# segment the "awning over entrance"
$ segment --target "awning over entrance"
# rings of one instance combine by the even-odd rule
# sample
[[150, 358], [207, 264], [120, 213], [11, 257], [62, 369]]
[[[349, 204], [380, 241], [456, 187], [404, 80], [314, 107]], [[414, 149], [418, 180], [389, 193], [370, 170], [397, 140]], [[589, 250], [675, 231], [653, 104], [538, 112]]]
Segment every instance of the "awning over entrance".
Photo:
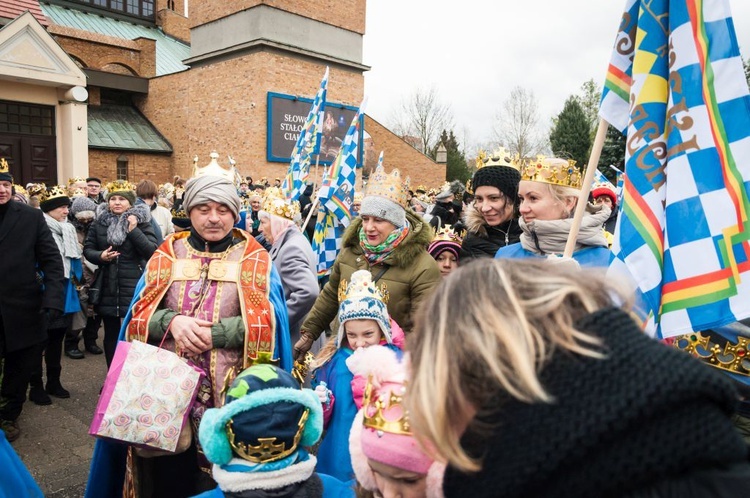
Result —
[[146, 117], [133, 107], [114, 105], [103, 105], [99, 106], [88, 106], [88, 134], [89, 148], [146, 152], [147, 153], [171, 153], [173, 150], [171, 145], [149, 121]]

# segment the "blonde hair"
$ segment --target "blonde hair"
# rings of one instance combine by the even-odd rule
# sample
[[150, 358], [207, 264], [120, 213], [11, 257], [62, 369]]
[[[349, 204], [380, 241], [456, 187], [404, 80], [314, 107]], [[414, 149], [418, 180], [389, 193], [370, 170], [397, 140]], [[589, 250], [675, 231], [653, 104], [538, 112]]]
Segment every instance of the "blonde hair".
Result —
[[455, 421], [469, 421], [490, 396], [500, 390], [525, 403], [551, 402], [552, 398], [539, 380], [539, 374], [556, 350], [560, 350], [595, 358], [604, 358], [600, 339], [573, 327], [576, 322], [591, 312], [620, 303], [630, 304], [625, 294], [605, 280], [603, 273], [571, 271], [547, 262], [498, 259], [476, 261], [455, 271], [445, 279], [417, 313], [414, 330], [409, 339], [412, 367], [412, 381], [408, 397], [411, 421], [418, 438], [434, 447], [443, 459], [461, 471], [478, 471], [482, 464], [469, 456], [459, 443], [464, 428]]
[[[575, 189], [571, 187], [556, 185], [545, 183], [549, 193], [551, 194], [555, 201], [561, 204], [566, 210], [567, 217], [571, 217], [575, 210], [577, 203], [579, 194], [579, 190]], [[569, 211], [567, 211], [567, 202], [572, 199], [573, 203], [573, 208]]]
[[325, 344], [316, 355], [313, 361], [310, 366], [311, 372], [314, 373], [318, 369], [330, 361], [330, 360], [338, 350], [337, 338], [334, 334]]

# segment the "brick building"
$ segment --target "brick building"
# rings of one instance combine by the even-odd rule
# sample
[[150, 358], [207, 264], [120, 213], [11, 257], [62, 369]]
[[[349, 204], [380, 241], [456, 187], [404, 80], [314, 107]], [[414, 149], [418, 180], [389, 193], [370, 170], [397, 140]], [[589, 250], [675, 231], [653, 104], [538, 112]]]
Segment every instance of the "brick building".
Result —
[[[365, 29], [365, 0], [230, 0], [214, 1], [160, 0], [2, 0], [0, 8], [0, 76], [0, 156], [7, 157], [20, 181], [61, 182], [72, 176], [96, 175], [106, 180], [150, 178], [161, 183], [177, 175], [190, 176], [196, 154], [205, 163], [211, 150], [233, 157], [242, 175], [282, 177], [289, 165], [269, 153], [272, 138], [269, 93], [313, 98], [326, 65], [330, 68], [328, 100], [349, 108], [358, 105], [363, 97], [365, 65], [362, 60], [362, 46]], [[365, 120], [365, 171], [372, 167], [382, 149], [387, 168], [397, 166], [416, 183], [439, 185], [445, 177], [445, 165], [438, 165], [368, 116]]]

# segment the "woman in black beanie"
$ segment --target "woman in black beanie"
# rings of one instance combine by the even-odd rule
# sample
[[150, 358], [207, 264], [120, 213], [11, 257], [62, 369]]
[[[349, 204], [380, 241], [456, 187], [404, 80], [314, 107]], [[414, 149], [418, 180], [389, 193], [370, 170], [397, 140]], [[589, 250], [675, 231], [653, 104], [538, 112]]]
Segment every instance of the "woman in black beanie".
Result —
[[518, 242], [521, 234], [517, 219], [518, 186], [520, 179], [520, 172], [509, 165], [500, 165], [484, 166], [476, 171], [471, 182], [471, 189], [474, 194], [474, 203], [465, 210], [464, 219], [466, 231], [461, 250], [461, 265], [475, 258], [493, 257], [499, 248]]
[[405, 397], [413, 431], [447, 463], [442, 487], [446, 497], [539, 498], [697, 498], [746, 496], [750, 478], [747, 448], [730, 420], [739, 396], [728, 378], [690, 356], [646, 336], [628, 312], [629, 298], [603, 271], [579, 271], [542, 261], [498, 259], [478, 261], [452, 272], [421, 307], [409, 342], [412, 378]]

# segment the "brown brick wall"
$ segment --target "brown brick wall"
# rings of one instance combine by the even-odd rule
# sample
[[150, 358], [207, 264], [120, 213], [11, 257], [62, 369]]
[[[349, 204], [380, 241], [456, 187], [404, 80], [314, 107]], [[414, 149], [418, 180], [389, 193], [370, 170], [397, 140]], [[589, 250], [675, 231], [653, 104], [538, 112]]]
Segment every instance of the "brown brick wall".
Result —
[[119, 157], [124, 156], [128, 158], [128, 180], [134, 183], [144, 179], [150, 179], [158, 184], [168, 181], [172, 181], [171, 170], [171, 157], [164, 155], [147, 154], [89, 149], [89, 175], [101, 178], [105, 184], [116, 179], [116, 165]]
[[396, 167], [400, 170], [403, 176], [409, 176], [411, 180], [411, 188], [421, 184], [431, 187], [439, 187], [445, 182], [446, 166], [437, 164], [379, 123], [368, 116], [365, 120], [365, 129], [372, 139], [372, 150], [368, 155], [367, 167], [374, 168], [372, 161], [376, 164], [381, 149], [384, 153], [384, 166], [387, 172]]
[[128, 74], [133, 74], [144, 77], [151, 77], [155, 75], [155, 40], [140, 38], [136, 40], [126, 40], [59, 26], [51, 26], [49, 31], [66, 52], [83, 63], [86, 68], [106, 70], [120, 73], [124, 72], [112, 69], [112, 65], [119, 65], [128, 68]]
[[[284, 163], [270, 163], [266, 161], [267, 91], [314, 98], [325, 67], [278, 53], [260, 52], [241, 57], [150, 80], [149, 96], [138, 104], [142, 111], [174, 147], [173, 173], [184, 177], [192, 175], [192, 156], [199, 155], [201, 165], [208, 164], [208, 154], [215, 149], [220, 155], [220, 164], [227, 164], [227, 155], [232, 155], [243, 175], [273, 178], [283, 176], [288, 165]], [[329, 75], [328, 100], [358, 106], [363, 93], [364, 81], [362, 74], [332, 68]]]
[[[168, 35], [189, 44], [190, 42], [190, 21], [182, 14], [166, 8], [157, 11], [156, 18], [156, 24], [161, 27], [164, 32]], [[181, 1], [175, 1], [175, 8], [178, 8], [177, 3], [181, 7], [184, 3]]]
[[304, 1], [294, 0], [234, 0], [230, 1], [202, 1], [190, 3], [189, 18], [192, 28], [227, 16], [235, 12], [246, 10], [257, 5], [263, 4], [316, 20], [362, 34], [365, 32], [365, 22], [366, 0], [308, 0]]

